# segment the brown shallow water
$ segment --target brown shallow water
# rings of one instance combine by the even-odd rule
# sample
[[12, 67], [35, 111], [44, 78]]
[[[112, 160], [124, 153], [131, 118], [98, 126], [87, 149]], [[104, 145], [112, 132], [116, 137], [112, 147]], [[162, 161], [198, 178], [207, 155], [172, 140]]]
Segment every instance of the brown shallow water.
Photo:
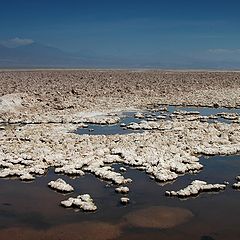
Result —
[[[123, 207], [119, 202], [121, 195], [115, 193], [113, 186], [96, 178], [90, 174], [74, 179], [64, 176], [60, 176], [75, 187], [75, 193], [66, 195], [54, 192], [47, 187], [48, 182], [58, 177], [51, 168], [46, 176], [37, 178], [34, 182], [28, 183], [10, 179], [1, 179], [0, 206], [0, 239], [54, 239], [138, 239], [197, 239], [201, 240], [222, 239], [240, 239], [240, 232], [238, 218], [240, 211], [239, 205], [240, 199], [240, 192], [231, 188], [231, 184], [235, 181], [234, 177], [240, 173], [240, 156], [218, 156], [207, 159], [202, 157], [202, 162], [205, 166], [203, 171], [196, 175], [186, 175], [178, 178], [175, 182], [162, 185], [152, 181], [145, 173], [127, 167], [126, 176], [133, 178], [133, 183], [129, 185], [131, 203]], [[182, 200], [175, 198], [169, 198], [164, 195], [165, 190], [171, 190], [178, 189], [187, 185], [194, 179], [198, 179], [220, 183], [226, 180], [231, 183], [224, 192], [216, 193], [203, 193], [199, 197]], [[74, 196], [78, 194], [90, 193], [99, 208], [96, 213], [86, 213], [63, 208], [59, 205], [60, 201], [70, 196]], [[114, 165], [115, 170], [122, 165]]]

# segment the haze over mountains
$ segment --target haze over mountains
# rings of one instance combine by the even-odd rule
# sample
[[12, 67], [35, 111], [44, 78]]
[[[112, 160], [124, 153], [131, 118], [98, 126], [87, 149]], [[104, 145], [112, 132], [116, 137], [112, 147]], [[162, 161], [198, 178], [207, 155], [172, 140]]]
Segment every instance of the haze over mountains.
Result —
[[0, 67], [5, 68], [3, 67], [10, 68], [18, 68], [27, 67], [31, 68], [38, 67], [74, 67], [84, 65], [84, 60], [76, 56], [64, 52], [59, 49], [53, 47], [49, 47], [38, 43], [33, 42], [33, 43], [27, 45], [14, 47], [7, 47], [0, 44]]
[[135, 55], [131, 57], [117, 56], [113, 56], [107, 55], [103, 56], [98, 54], [85, 52], [71, 53], [66, 52], [59, 49], [34, 42], [30, 42], [26, 45], [8, 46], [0, 44], [0, 68], [161, 68], [184, 69], [240, 69], [240, 51], [236, 50], [235, 55], [230, 51], [222, 49], [218, 49], [210, 51], [202, 55], [196, 56], [189, 56], [186, 54], [178, 54], [167, 51], [163, 51], [159, 54], [153, 56]]

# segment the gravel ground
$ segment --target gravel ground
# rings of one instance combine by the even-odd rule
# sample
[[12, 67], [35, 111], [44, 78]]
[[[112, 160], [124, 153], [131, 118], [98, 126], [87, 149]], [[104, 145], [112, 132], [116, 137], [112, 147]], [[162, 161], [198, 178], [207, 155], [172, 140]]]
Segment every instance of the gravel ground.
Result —
[[122, 109], [132, 107], [145, 107], [151, 104], [170, 104], [211, 106], [240, 107], [240, 72], [214, 72], [154, 71], [100, 70], [40, 70], [26, 71], [0, 71], [0, 95], [20, 93], [21, 97], [24, 101], [25, 111], [50, 112], [73, 113], [77, 111], [84, 111], [109, 110], [117, 108]]

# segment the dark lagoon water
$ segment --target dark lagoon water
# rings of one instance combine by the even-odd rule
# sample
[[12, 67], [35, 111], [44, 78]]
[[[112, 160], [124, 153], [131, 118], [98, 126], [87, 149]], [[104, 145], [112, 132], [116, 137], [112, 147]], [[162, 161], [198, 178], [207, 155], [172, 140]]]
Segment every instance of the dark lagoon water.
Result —
[[143, 119], [139, 119], [135, 118], [134, 117], [135, 112], [124, 112], [121, 116], [119, 123], [115, 124], [108, 125], [94, 124], [89, 124], [87, 128], [78, 128], [76, 131], [77, 134], [81, 134], [98, 135], [105, 135], [122, 134], [126, 134], [138, 132], [142, 132], [143, 131], [135, 130], [131, 130], [121, 126], [121, 124], [126, 124], [126, 125], [132, 122], [136, 122], [137, 123], [141, 121]]
[[77, 134], [100, 135], [124, 134], [140, 132], [144, 132], [140, 130], [134, 130], [128, 129], [127, 130], [125, 126], [121, 126], [121, 124], [128, 124], [132, 122], [138, 123], [144, 120], [152, 120], [158, 116], [165, 116], [167, 120], [171, 120], [171, 114], [176, 111], [189, 111], [187, 112], [198, 111], [200, 116], [207, 116], [214, 115], [218, 117], [215, 120], [209, 119], [208, 122], [218, 121], [220, 122], [231, 123], [232, 121], [221, 117], [216, 114], [223, 113], [235, 113], [240, 114], [240, 109], [226, 108], [220, 108], [198, 107], [187, 107], [173, 106], [169, 106], [166, 111], [150, 111], [152, 110], [142, 112], [145, 116], [142, 120], [134, 117], [135, 112], [124, 112], [121, 116], [119, 123], [115, 124], [108, 125], [94, 124], [88, 124], [88, 128], [79, 128], [75, 131]]
[[173, 112], [177, 110], [190, 111], [197, 111], [203, 116], [215, 115], [216, 114], [225, 112], [226, 113], [236, 113], [240, 114], [240, 109], [232, 108], [219, 107], [219, 108], [201, 107], [192, 107], [174, 106], [169, 106], [168, 109], [168, 111], [172, 113]]
[[[51, 235], [51, 239], [89, 239], [85, 236], [92, 236], [92, 228], [100, 226], [100, 233], [96, 232], [94, 239], [216, 239], [240, 239], [240, 230], [238, 220], [240, 212], [239, 204], [240, 200], [240, 192], [231, 188], [231, 184], [235, 182], [234, 178], [240, 173], [240, 156], [218, 156], [209, 158], [200, 158], [205, 167], [198, 175], [186, 175], [178, 178], [174, 183], [160, 184], [152, 180], [143, 172], [124, 166], [128, 169], [124, 175], [133, 179], [133, 183], [129, 184], [130, 190], [128, 195], [131, 200], [130, 204], [126, 206], [121, 205], [119, 201], [122, 195], [114, 192], [115, 186], [100, 180], [90, 174], [74, 179], [61, 175], [56, 175], [51, 168], [46, 176], [37, 178], [34, 182], [28, 183], [10, 179], [1, 179], [0, 206], [0, 239], [6, 236], [12, 239], [28, 239], [28, 236], [38, 236], [34, 239], [48, 239]], [[225, 191], [216, 193], [202, 193], [198, 197], [181, 200], [177, 198], [167, 197], [164, 194], [166, 190], [175, 190], [185, 186], [195, 179], [205, 180], [210, 183], [221, 183], [228, 180], [230, 184]], [[148, 221], [152, 222], [151, 217], [159, 216], [165, 207], [167, 212], [169, 207], [189, 210], [193, 215], [191, 219], [178, 225], [169, 228], [149, 227]], [[60, 201], [76, 194], [90, 193], [98, 207], [96, 213], [87, 213], [70, 209], [65, 209], [59, 206]], [[66, 195], [55, 192], [47, 187], [47, 183], [58, 178], [60, 176], [75, 187], [75, 193]], [[137, 220], [139, 211], [144, 209], [148, 211], [153, 206], [157, 207], [155, 212], [145, 220], [148, 227], [140, 227], [128, 222], [128, 216], [130, 212]], [[112, 165], [117, 171], [121, 165]], [[101, 231], [106, 228], [103, 233]]]

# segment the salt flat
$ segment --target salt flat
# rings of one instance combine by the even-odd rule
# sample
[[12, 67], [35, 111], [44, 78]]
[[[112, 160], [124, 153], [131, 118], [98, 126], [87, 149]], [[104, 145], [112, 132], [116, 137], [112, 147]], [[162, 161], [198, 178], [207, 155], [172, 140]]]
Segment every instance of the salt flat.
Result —
[[[127, 197], [131, 190], [132, 179], [125, 176], [124, 172], [115, 171], [113, 164], [122, 164], [145, 172], [152, 179], [157, 182], [168, 183], [188, 174], [196, 176], [194, 183], [203, 183], [204, 187], [190, 185], [172, 192], [169, 185], [167, 195], [190, 197], [198, 194], [202, 191], [215, 191], [233, 187], [226, 182], [231, 179], [227, 179], [223, 182], [208, 182], [204, 179], [198, 179], [198, 174], [204, 167], [199, 160], [202, 155], [237, 155], [240, 150], [240, 116], [236, 109], [240, 106], [240, 72], [203, 72], [147, 71], [107, 70], [103, 71], [97, 70], [35, 70], [31, 71], [0, 71], [0, 167], [0, 177], [5, 178], [14, 177], [24, 181], [33, 181], [39, 176], [45, 175], [49, 169], [53, 169], [55, 173], [70, 176], [80, 177], [90, 173], [107, 183], [111, 182], [114, 189], [122, 189], [118, 192], [120, 204], [123, 198], [128, 200], [126, 207], [132, 204], [133, 199]], [[85, 210], [99, 211], [98, 202], [85, 192], [74, 191], [74, 198], [63, 198], [64, 203], [69, 200], [81, 203], [67, 205]], [[99, 135], [90, 133], [95, 130], [90, 128], [92, 124], [106, 127], [116, 125], [124, 129], [133, 131], [126, 134], [104, 134], [104, 128]], [[200, 112], [177, 109], [170, 112], [171, 105], [198, 107], [210, 107], [214, 108], [213, 114], [203, 117]], [[124, 113], [133, 111], [132, 122], [121, 123]], [[77, 134], [76, 129], [88, 128], [89, 134]], [[67, 186], [74, 190], [67, 182], [60, 180], [65, 185], [53, 189], [61, 190]], [[225, 108], [233, 108], [233, 112], [221, 112]], [[89, 201], [85, 203], [80, 196], [88, 196]], [[230, 176], [233, 180], [237, 176]]]

